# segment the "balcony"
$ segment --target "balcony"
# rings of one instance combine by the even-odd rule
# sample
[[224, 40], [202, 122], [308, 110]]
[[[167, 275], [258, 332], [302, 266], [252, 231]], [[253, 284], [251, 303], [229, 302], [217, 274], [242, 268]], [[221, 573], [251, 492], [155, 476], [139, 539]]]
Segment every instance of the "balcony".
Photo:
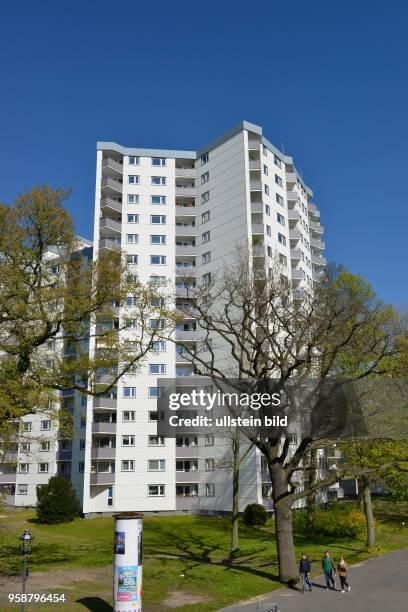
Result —
[[121, 199], [117, 199], [110, 197], [106, 197], [101, 199], [100, 203], [100, 207], [101, 211], [105, 214], [110, 212], [111, 213], [121, 213], [122, 209], [122, 203]]
[[319, 239], [311, 238], [310, 241], [311, 246], [312, 246], [315, 248], [323, 250], [325, 247], [325, 243]]
[[299, 200], [299, 196], [297, 192], [295, 191], [288, 191], [287, 194], [287, 200], [289, 201], [296, 202]]
[[110, 177], [104, 177], [101, 181], [101, 189], [103, 193], [108, 195], [111, 194], [115, 195], [122, 194], [122, 186], [123, 188], [122, 182]]
[[176, 196], [187, 197], [195, 197], [196, 195], [196, 191], [195, 187], [189, 185], [185, 185], [178, 184], [175, 188], [175, 192]]
[[263, 213], [264, 207], [263, 203], [262, 201], [254, 202], [251, 201], [251, 213]]
[[199, 479], [198, 470], [191, 470], [189, 471], [176, 471], [176, 484], [183, 483], [194, 483], [194, 484], [199, 482]]
[[175, 338], [180, 341], [187, 342], [194, 342], [198, 341], [200, 336], [200, 332], [197, 330], [180, 330], [176, 329], [175, 334]]
[[72, 450], [58, 450], [56, 453], [56, 460], [59, 461], [70, 461], [72, 458]]
[[260, 160], [249, 160], [249, 169], [253, 171], [260, 171], [261, 169], [261, 164]]
[[198, 460], [199, 450], [198, 451], [198, 446], [188, 446], [190, 447], [182, 446], [176, 446], [176, 458], [179, 458], [194, 459]]
[[191, 286], [189, 285], [188, 287], [182, 286], [184, 287], [176, 287], [175, 292], [176, 296], [178, 297], [187, 298], [193, 298], [196, 287], [195, 286]]
[[123, 174], [123, 164], [116, 160], [109, 157], [102, 160], [102, 170], [104, 176], [115, 176]]
[[299, 269], [292, 269], [291, 273], [292, 277], [292, 280], [299, 281], [304, 279], [304, 274], [303, 270]]
[[176, 267], [176, 277], [188, 278], [197, 276], [197, 272], [196, 267], [190, 266], [185, 266], [181, 267]]
[[177, 216], [189, 216], [193, 215], [195, 216], [197, 209], [195, 205], [196, 204], [186, 203], [187, 204], [180, 203], [176, 203], [175, 207], [176, 215]]
[[8, 473], [4, 474], [0, 474], [0, 484], [12, 484], [16, 483], [16, 473]]
[[286, 173], [286, 182], [290, 184], [296, 184], [297, 180], [297, 176], [296, 173], [291, 172], [287, 172], [289, 173]]
[[325, 273], [322, 269], [321, 271], [313, 271], [312, 276], [314, 282], [322, 282], [325, 278]]
[[301, 236], [301, 234], [300, 230], [295, 229], [293, 230], [289, 230], [289, 236], [290, 240], [300, 240]]
[[260, 234], [264, 235], [264, 226], [263, 224], [255, 223], [256, 224], [252, 224], [252, 234]]
[[176, 166], [175, 170], [175, 174], [176, 178], [181, 177], [196, 178], [196, 169], [194, 168], [186, 168], [178, 167]]
[[300, 211], [292, 209], [294, 210], [288, 210], [288, 217], [289, 221], [299, 221], [301, 217], [299, 212]]
[[103, 422], [101, 421], [99, 422], [93, 422], [92, 425], [92, 433], [99, 434], [116, 434], [116, 423], [107, 422]]
[[310, 213], [316, 217], [320, 218], [320, 212], [317, 207], [314, 203], [308, 203], [308, 209], [309, 213]]
[[176, 245], [175, 251], [176, 255], [183, 256], [190, 256], [195, 257], [197, 254], [197, 249], [196, 245]]
[[251, 181], [250, 182], [250, 190], [253, 191], [262, 191], [262, 184], [261, 180], [253, 180]]
[[299, 249], [291, 249], [290, 254], [291, 260], [298, 261], [302, 259], [302, 251]]
[[309, 228], [315, 232], [321, 234], [325, 233], [324, 232], [324, 227], [319, 223], [313, 221], [309, 221]]
[[326, 264], [326, 259], [325, 257], [321, 257], [312, 254], [311, 259], [313, 265], [318, 266], [325, 266]]
[[265, 257], [265, 245], [255, 245], [252, 250], [254, 258], [255, 257]]
[[96, 473], [91, 473], [90, 476], [90, 484], [93, 485], [99, 485], [114, 484], [115, 482], [115, 472], [110, 473], [106, 472], [98, 472]]
[[93, 398], [93, 408], [97, 408], [112, 409], [116, 410], [117, 406], [117, 398], [103, 397]]
[[104, 249], [116, 251], [120, 251], [121, 247], [121, 245], [119, 241], [112, 240], [111, 238], [101, 238], [99, 242], [99, 247], [100, 249]]
[[260, 146], [260, 140], [251, 138], [248, 138], [248, 149], [251, 150], [259, 150]]
[[115, 459], [116, 455], [116, 447], [112, 447], [106, 446], [104, 447], [92, 446], [91, 451], [91, 458], [94, 459], [103, 459], [101, 460]]
[[175, 228], [175, 232], [176, 236], [196, 236], [198, 233], [197, 228], [193, 225], [184, 225], [180, 226], [176, 225]]
[[187, 511], [191, 512], [198, 511], [199, 507], [199, 495], [176, 495], [176, 511]]
[[121, 233], [122, 226], [119, 222], [114, 220], [107, 217], [102, 217], [100, 220], [100, 232], [101, 236], [107, 236], [112, 235], [112, 232], [116, 233], [120, 235]]

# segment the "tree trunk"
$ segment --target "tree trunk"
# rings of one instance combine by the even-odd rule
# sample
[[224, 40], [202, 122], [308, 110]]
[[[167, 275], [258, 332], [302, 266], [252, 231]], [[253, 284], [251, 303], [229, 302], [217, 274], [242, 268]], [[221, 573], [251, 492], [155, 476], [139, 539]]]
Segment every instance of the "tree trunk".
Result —
[[[313, 530], [315, 519], [316, 498], [316, 494], [314, 490], [312, 492], [307, 494], [307, 504], [306, 525], [309, 532]], [[308, 486], [309, 490], [314, 488], [317, 482], [317, 449], [312, 449], [310, 457], [310, 467], [308, 479]]]
[[276, 538], [279, 570], [279, 577], [282, 582], [291, 583], [295, 583], [298, 578], [298, 574], [293, 541], [292, 514], [292, 505], [290, 497], [287, 495], [288, 491], [286, 476], [284, 472], [284, 468], [278, 464], [272, 464], [269, 469], [273, 488], [272, 492], [274, 504], [274, 511]]
[[233, 558], [239, 548], [239, 484], [240, 462], [240, 439], [239, 433], [234, 436], [232, 443], [233, 455], [232, 493], [232, 511], [231, 518], [232, 522], [230, 554], [230, 558]]
[[361, 511], [361, 512], [365, 513], [364, 496], [363, 494], [364, 490], [362, 479], [363, 478], [359, 478], [357, 479], [358, 497], [358, 504]]
[[372, 547], [375, 543], [375, 538], [374, 519], [372, 505], [371, 494], [369, 486], [369, 480], [364, 476], [362, 480], [363, 490], [364, 506], [366, 519], [367, 535], [367, 547]]

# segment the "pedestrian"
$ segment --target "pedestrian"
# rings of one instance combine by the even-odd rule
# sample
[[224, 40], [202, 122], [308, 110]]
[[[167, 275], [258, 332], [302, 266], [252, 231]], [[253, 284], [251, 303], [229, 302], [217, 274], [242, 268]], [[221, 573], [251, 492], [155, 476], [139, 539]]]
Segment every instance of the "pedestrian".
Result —
[[333, 560], [328, 551], [326, 551], [322, 560], [322, 569], [323, 569], [326, 581], [326, 590], [331, 588], [335, 589], [335, 581], [333, 577], [333, 573], [336, 573], [336, 568]]
[[349, 592], [351, 590], [349, 585], [347, 581], [348, 571], [348, 567], [346, 562], [344, 558], [342, 556], [338, 564], [338, 571], [341, 587], [341, 592], [344, 593], [346, 588]]
[[306, 554], [302, 554], [302, 557], [300, 561], [299, 571], [302, 578], [302, 593], [305, 593], [306, 585], [309, 587], [309, 591], [312, 591], [312, 587], [310, 579], [311, 564]]

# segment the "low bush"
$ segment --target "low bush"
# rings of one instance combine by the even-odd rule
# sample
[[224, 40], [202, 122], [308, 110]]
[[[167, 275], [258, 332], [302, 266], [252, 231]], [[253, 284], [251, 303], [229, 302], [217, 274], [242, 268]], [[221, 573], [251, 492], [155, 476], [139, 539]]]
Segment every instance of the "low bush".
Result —
[[314, 535], [329, 537], [343, 537], [356, 538], [364, 533], [366, 526], [365, 516], [359, 509], [356, 504], [348, 502], [335, 502], [326, 508], [316, 507], [313, 525], [308, 530], [307, 515], [306, 511], [300, 511], [294, 512], [293, 519], [293, 524], [295, 532], [304, 534], [308, 531]]
[[267, 521], [268, 517], [268, 514], [266, 510], [262, 505], [254, 503], [255, 504], [248, 504], [245, 509], [243, 514], [243, 518], [244, 522], [247, 526], [252, 526], [256, 527], [264, 525]]

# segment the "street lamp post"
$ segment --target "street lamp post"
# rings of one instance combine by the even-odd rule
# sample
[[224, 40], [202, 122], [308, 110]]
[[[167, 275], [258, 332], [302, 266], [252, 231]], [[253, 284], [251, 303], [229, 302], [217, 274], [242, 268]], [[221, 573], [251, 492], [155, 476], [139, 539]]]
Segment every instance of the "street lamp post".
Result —
[[20, 610], [22, 612], [24, 612], [25, 606], [25, 602], [23, 601], [23, 597], [25, 594], [26, 585], [26, 581], [28, 574], [28, 558], [31, 552], [32, 544], [35, 536], [31, 536], [30, 531], [26, 528], [20, 538], [20, 547], [23, 558], [22, 583], [22, 598]]

